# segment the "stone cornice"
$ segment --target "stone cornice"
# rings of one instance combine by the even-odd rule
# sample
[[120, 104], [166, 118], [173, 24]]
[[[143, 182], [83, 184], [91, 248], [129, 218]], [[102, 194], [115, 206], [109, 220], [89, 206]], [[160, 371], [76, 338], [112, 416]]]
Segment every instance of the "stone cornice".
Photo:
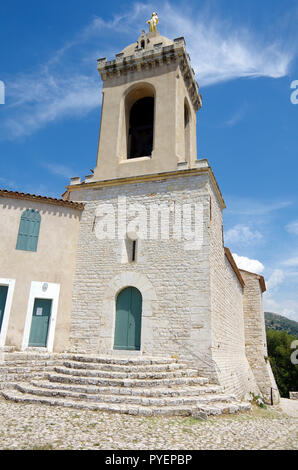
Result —
[[184, 170], [179, 170], [161, 173], [146, 175], [135, 176], [123, 178], [100, 181], [88, 182], [79, 183], [70, 185], [66, 187], [67, 191], [67, 197], [69, 197], [69, 193], [75, 191], [101, 188], [105, 187], [122, 185], [127, 184], [131, 184], [145, 182], [157, 181], [175, 178], [180, 177], [185, 177], [198, 175], [202, 174], [207, 173], [211, 181], [218, 198], [221, 207], [223, 210], [226, 206], [217, 182], [211, 168], [208, 166], [203, 166], [203, 167]]
[[132, 72], [140, 72], [145, 69], [151, 69], [175, 62], [179, 64], [183, 78], [195, 111], [198, 111], [202, 105], [202, 99], [199, 93], [199, 88], [195, 78], [195, 74], [190, 63], [190, 58], [186, 50], [184, 37], [174, 39], [174, 44], [163, 47], [163, 43], [155, 44], [152, 49], [146, 50], [136, 50], [132, 56], [127, 56], [123, 53], [117, 54], [115, 59], [108, 61], [104, 58], [98, 59], [98, 70], [103, 81]]

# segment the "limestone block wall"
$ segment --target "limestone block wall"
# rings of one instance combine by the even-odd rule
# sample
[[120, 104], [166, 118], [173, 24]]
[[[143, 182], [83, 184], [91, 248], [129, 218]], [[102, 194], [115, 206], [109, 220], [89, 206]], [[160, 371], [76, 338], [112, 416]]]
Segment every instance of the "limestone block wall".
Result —
[[210, 272], [211, 294], [211, 320], [212, 342], [212, 358], [216, 365], [219, 382], [224, 385], [226, 389], [236, 394], [240, 398], [246, 395], [251, 391], [258, 392], [258, 388], [250, 366], [246, 356], [244, 330], [243, 303], [243, 287], [225, 254], [222, 230], [222, 212], [215, 196], [211, 191], [210, 208]]
[[[137, 287], [143, 296], [143, 311], [141, 349], [143, 354], [162, 356], [177, 356], [195, 365], [202, 373], [210, 375], [212, 367], [211, 354], [210, 295], [209, 237], [208, 227], [209, 221], [209, 199], [208, 174], [160, 180], [73, 191], [70, 199], [85, 202], [85, 209], [81, 220], [73, 298], [73, 308], [71, 326], [71, 348], [93, 353], [109, 353], [113, 350], [116, 297], [120, 290], [130, 285]], [[96, 218], [97, 210], [105, 204], [109, 204], [114, 210], [116, 227], [119, 221], [117, 209], [119, 195], [126, 198], [127, 207], [137, 203], [147, 210], [145, 220], [149, 225], [151, 204], [171, 206], [174, 202], [177, 206], [192, 203], [201, 206], [202, 244], [199, 250], [185, 250], [185, 241], [173, 239], [173, 216], [170, 217], [170, 240], [152, 239], [150, 231], [147, 239], [138, 240], [137, 263], [127, 263], [123, 254], [124, 246], [123, 241], [117, 238], [99, 239], [96, 235], [100, 218]], [[150, 230], [156, 222], [151, 221]]]
[[241, 270], [241, 274], [245, 282], [243, 302], [245, 333], [245, 339], [246, 355], [255, 377], [259, 388], [262, 394], [269, 404], [271, 401], [271, 388], [274, 402], [278, 404], [280, 397], [268, 358], [264, 314], [262, 298], [262, 289], [260, 283], [261, 276]]

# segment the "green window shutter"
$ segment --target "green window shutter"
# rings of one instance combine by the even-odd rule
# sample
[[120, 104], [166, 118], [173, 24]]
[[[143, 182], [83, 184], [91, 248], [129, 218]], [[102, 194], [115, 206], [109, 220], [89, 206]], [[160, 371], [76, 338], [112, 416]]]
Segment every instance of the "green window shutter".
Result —
[[16, 249], [21, 250], [28, 251], [32, 251], [37, 252], [37, 247], [40, 228], [41, 217], [38, 211], [28, 209], [23, 213], [21, 217], [18, 236]]

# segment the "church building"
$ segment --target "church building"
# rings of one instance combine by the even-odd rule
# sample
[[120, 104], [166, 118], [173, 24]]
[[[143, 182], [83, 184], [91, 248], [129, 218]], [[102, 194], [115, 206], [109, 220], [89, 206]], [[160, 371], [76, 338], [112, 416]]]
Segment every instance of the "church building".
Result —
[[93, 172], [84, 178], [73, 177], [61, 200], [4, 190], [0, 191], [1, 231], [0, 250], [0, 348], [24, 352], [35, 350], [51, 353], [71, 353], [118, 358], [171, 358], [184, 363], [241, 400], [250, 393], [261, 394], [267, 402], [277, 402], [280, 396], [268, 361], [262, 296], [266, 289], [264, 278], [260, 275], [238, 269], [230, 250], [224, 245], [223, 222], [224, 200], [208, 160], [197, 160], [196, 118], [203, 102], [183, 37], [172, 40], [162, 36], [150, 25], [151, 32], [141, 34], [136, 42], [126, 47], [111, 60], [98, 59], [98, 68], [103, 84], [99, 145], [96, 165]]

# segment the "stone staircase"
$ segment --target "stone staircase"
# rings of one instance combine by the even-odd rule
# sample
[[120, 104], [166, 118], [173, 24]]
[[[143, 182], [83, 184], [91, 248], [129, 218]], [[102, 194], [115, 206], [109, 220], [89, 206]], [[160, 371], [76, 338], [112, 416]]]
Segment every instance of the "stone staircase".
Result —
[[[237, 401], [234, 395], [225, 394], [222, 386], [210, 384], [208, 379], [198, 376], [197, 371], [174, 359], [135, 357], [94, 356], [77, 354], [41, 354], [11, 353], [0, 363], [0, 385], [2, 395], [8, 400], [24, 403], [34, 403], [129, 414], [133, 415], [154, 416], [192, 416], [205, 419], [210, 416], [251, 410], [251, 404]], [[3, 371], [7, 380], [1, 379]]]

